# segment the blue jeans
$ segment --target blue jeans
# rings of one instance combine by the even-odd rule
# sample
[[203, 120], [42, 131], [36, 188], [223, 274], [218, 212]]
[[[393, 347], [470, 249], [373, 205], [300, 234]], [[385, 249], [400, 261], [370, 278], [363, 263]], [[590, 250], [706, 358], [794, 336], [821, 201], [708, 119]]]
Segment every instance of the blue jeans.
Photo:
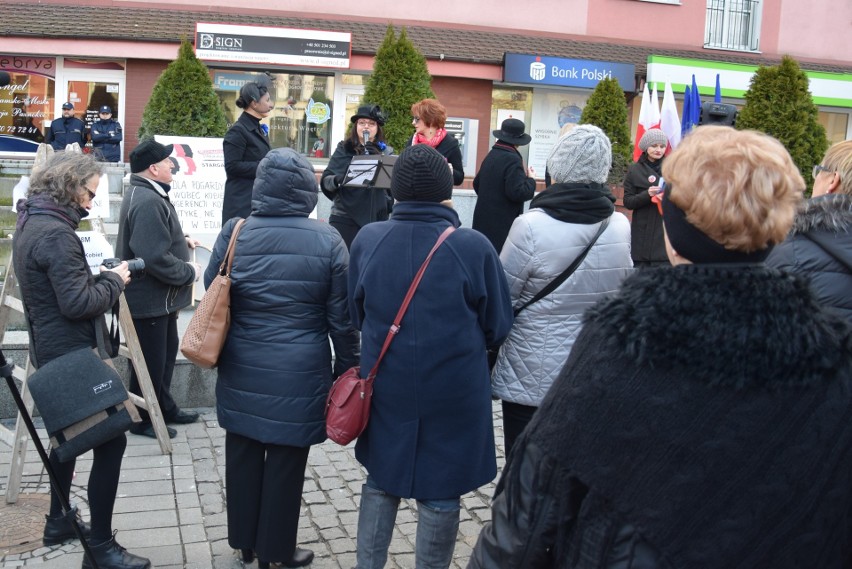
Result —
[[[400, 498], [389, 494], [380, 489], [369, 475], [363, 487], [359, 512], [357, 543], [357, 569], [381, 569], [385, 566], [395, 524]], [[418, 500], [418, 519], [415, 552], [415, 569], [447, 569], [451, 563], [457, 536], [459, 522], [460, 498], [435, 500]]]

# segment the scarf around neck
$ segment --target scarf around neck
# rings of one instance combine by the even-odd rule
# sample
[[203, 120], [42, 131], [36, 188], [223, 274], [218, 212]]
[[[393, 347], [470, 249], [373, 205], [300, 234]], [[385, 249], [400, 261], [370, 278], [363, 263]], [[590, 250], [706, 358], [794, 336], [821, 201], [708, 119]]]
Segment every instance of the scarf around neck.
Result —
[[594, 182], [562, 183], [553, 184], [533, 198], [530, 204], [530, 208], [539, 208], [552, 217], [566, 223], [591, 224], [597, 223], [611, 216], [614, 210], [615, 199], [607, 185]]
[[434, 148], [435, 148], [442, 142], [445, 137], [447, 133], [446, 129], [442, 128], [436, 130], [436, 132], [434, 136], [430, 139], [426, 137], [420, 133], [415, 133], [413, 144], [426, 144]]
[[18, 201], [16, 205], [16, 209], [18, 216], [16, 223], [16, 230], [22, 230], [31, 215], [47, 215], [61, 220], [76, 230], [79, 224], [80, 220], [88, 215], [88, 211], [80, 206], [68, 205], [70, 206], [61, 206], [44, 194], [36, 194], [28, 198], [23, 198]]

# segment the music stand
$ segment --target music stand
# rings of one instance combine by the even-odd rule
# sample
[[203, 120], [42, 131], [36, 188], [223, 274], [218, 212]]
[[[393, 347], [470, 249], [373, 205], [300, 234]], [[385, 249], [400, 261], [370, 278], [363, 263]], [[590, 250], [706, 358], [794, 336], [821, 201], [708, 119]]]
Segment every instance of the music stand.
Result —
[[397, 156], [383, 155], [358, 155], [352, 157], [343, 181], [342, 186], [356, 187], [390, 189], [392, 173]]

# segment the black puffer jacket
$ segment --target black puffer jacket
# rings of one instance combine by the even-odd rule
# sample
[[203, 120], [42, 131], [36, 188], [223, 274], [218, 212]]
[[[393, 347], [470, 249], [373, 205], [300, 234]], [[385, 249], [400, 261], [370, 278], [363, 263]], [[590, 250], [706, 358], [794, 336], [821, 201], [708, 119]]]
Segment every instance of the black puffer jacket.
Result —
[[[252, 197], [252, 212], [238, 236], [232, 270], [231, 323], [219, 365], [216, 391], [218, 420], [225, 430], [265, 443], [303, 447], [325, 441], [325, 404], [332, 379], [358, 362], [358, 336], [350, 321], [347, 303], [348, 252], [338, 232], [327, 224], [308, 218], [318, 200], [318, 188], [312, 167], [290, 149], [274, 149], [259, 166]], [[215, 276], [237, 220], [229, 220], [218, 237], [204, 278], [208, 286]], [[335, 365], [333, 371], [329, 336], [335, 348]]]
[[805, 202], [796, 218], [791, 233], [785, 241], [774, 248], [767, 259], [766, 264], [802, 275], [809, 279], [817, 298], [826, 306], [836, 310], [852, 325], [852, 196], [844, 194], [832, 194], [811, 199]]
[[634, 262], [668, 262], [663, 235], [663, 223], [656, 204], [651, 201], [651, 197], [647, 191], [649, 187], [659, 185], [660, 173], [653, 167], [644, 152], [637, 163], [632, 164], [629, 168], [624, 181], [624, 194], [623, 198], [624, 206], [628, 209], [633, 210], [631, 228], [631, 255]]
[[34, 351], [34, 363], [41, 366], [58, 357], [79, 348], [96, 345], [94, 321], [104, 325], [103, 314], [115, 304], [124, 288], [123, 280], [114, 272], [106, 272], [94, 277], [89, 269], [82, 244], [75, 231], [81, 214], [74, 208], [64, 208], [64, 215], [31, 214], [24, 225], [15, 232], [13, 243], [15, 271], [29, 318], [31, 346]]
[[512, 451], [497, 490], [491, 521], [483, 530], [468, 567], [475, 568], [677, 569], [852, 568], [852, 342], [852, 332], [838, 316], [822, 309], [803, 280], [764, 266], [685, 265], [637, 273], [626, 280], [619, 296], [592, 307], [564, 369]]

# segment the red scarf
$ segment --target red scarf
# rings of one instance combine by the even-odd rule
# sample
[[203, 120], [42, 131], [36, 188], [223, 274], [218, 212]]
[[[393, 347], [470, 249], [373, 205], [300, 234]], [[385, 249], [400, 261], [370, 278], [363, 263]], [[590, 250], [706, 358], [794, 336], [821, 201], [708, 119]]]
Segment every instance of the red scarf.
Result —
[[435, 149], [445, 137], [447, 133], [446, 129], [440, 127], [436, 132], [433, 138], [429, 139], [424, 136], [420, 133], [415, 133], [412, 145], [421, 144], [427, 144]]

